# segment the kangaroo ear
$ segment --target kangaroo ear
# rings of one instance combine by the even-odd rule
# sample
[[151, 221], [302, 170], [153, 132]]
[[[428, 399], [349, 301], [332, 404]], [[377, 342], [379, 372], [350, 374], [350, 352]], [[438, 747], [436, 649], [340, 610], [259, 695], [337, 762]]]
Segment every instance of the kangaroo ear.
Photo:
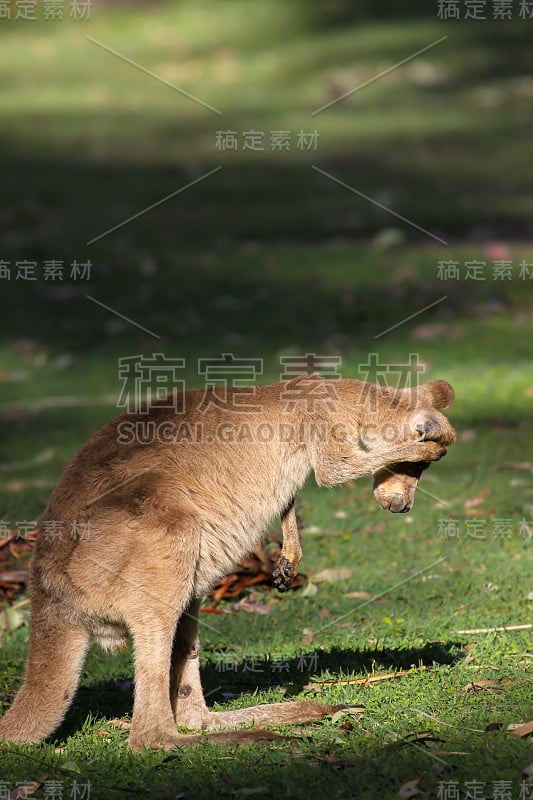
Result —
[[446, 409], [451, 406], [455, 398], [455, 392], [452, 386], [447, 382], [443, 380], [436, 380], [423, 385], [424, 392], [430, 401], [432, 406], [438, 410]]

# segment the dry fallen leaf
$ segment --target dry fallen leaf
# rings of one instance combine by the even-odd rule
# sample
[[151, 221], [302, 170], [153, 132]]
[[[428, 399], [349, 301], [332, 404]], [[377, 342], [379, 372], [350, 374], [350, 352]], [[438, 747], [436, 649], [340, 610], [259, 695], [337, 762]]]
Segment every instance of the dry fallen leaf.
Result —
[[108, 720], [107, 725], [115, 728], [122, 729], [126, 730], [131, 728], [131, 723], [129, 720], [120, 718], [115, 718]]
[[460, 326], [443, 323], [430, 323], [417, 326], [412, 331], [410, 336], [411, 340], [421, 342], [430, 342], [446, 340], [449, 341], [454, 341], [460, 337], [462, 333]]
[[308, 628], [305, 628], [302, 630], [303, 636], [302, 640], [303, 644], [309, 645], [311, 644], [313, 640], [314, 634], [312, 630]]
[[[243, 557], [239, 563], [233, 566], [229, 574], [215, 584], [208, 595], [211, 601], [209, 608], [213, 609], [221, 600], [234, 599], [241, 597], [251, 586], [260, 585], [273, 590], [272, 574], [277, 564], [281, 551], [281, 542], [273, 534], [270, 539], [264, 546], [260, 545], [251, 553]], [[301, 574], [297, 574], [291, 579], [290, 588], [294, 589], [305, 585], [306, 581], [305, 576]], [[244, 610], [256, 611], [256, 613], [268, 613], [267, 611], [249, 608]], [[208, 609], [204, 607], [202, 611], [207, 614]]]
[[24, 584], [28, 583], [29, 573], [27, 570], [18, 569], [10, 569], [0, 572], [0, 584], [6, 583], [11, 584]]
[[361, 767], [361, 759], [353, 758], [338, 758], [333, 755], [329, 755], [318, 759], [320, 766], [327, 768], [342, 769], [353, 767]]
[[401, 786], [398, 792], [398, 796], [403, 800], [407, 800], [412, 797], [422, 794], [421, 790], [417, 787], [420, 782], [420, 778], [416, 778], [407, 782]]
[[352, 570], [344, 568], [337, 569], [333, 568], [327, 568], [314, 576], [314, 582], [332, 582], [346, 580], [352, 576]]
[[362, 532], [369, 533], [382, 533], [386, 531], [387, 527], [385, 523], [377, 523], [379, 524], [365, 526]]
[[13, 790], [9, 792], [8, 800], [21, 800], [21, 798], [26, 798], [35, 794], [48, 779], [48, 775], [44, 775], [34, 780], [27, 780], [24, 784], [20, 784]]
[[533, 473], [533, 462], [527, 462], [523, 461], [521, 462], [507, 462], [499, 465], [496, 469], [499, 470], [511, 470], [523, 472], [529, 472]]
[[[404, 231], [398, 228], [394, 228], [385, 228], [377, 232], [372, 241], [372, 246], [379, 250], [389, 250], [397, 248], [402, 245], [406, 238]], [[412, 275], [410, 271], [408, 277]]]
[[0, 631], [3, 630], [13, 631], [23, 625], [25, 621], [25, 616], [17, 609], [8, 606], [0, 612]]
[[500, 680], [486, 679], [482, 679], [474, 681], [468, 683], [463, 687], [462, 691], [468, 692], [470, 691], [493, 690], [502, 690], [501, 682]]
[[265, 615], [272, 610], [272, 606], [267, 604], [249, 603], [241, 601], [234, 608], [245, 611], [249, 613], [256, 613], [261, 615]]
[[490, 510], [483, 508], [471, 508], [465, 510], [465, 516], [476, 518], [485, 517], [491, 517], [495, 514]]
[[314, 525], [305, 528], [305, 533], [308, 534], [321, 534], [323, 529], [318, 526]]
[[363, 715], [366, 710], [364, 706], [352, 706], [340, 710], [334, 713], [331, 718], [332, 723], [336, 724], [338, 722], [342, 719], [343, 720], [348, 716], [355, 717], [359, 717]]
[[349, 599], [360, 599], [364, 600], [369, 599], [371, 595], [365, 591], [354, 591], [352, 592], [346, 593], [342, 596]]
[[493, 490], [488, 488], [482, 490], [476, 495], [465, 502], [464, 506], [466, 509], [470, 508], [474, 508], [482, 504], [487, 497], [493, 494]]

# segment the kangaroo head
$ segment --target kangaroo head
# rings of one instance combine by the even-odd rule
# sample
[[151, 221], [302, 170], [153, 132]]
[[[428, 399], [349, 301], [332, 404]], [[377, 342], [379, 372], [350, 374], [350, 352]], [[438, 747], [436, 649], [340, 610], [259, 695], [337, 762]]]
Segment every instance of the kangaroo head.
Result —
[[[456, 433], [449, 421], [439, 410], [448, 408], [456, 397], [453, 388], [447, 381], [438, 380], [420, 385], [413, 397], [413, 392], [409, 389], [411, 402], [410, 407], [400, 424], [403, 424], [403, 436], [438, 442], [447, 447], [456, 441]], [[429, 462], [395, 464], [378, 471], [374, 475], [374, 496], [381, 507], [395, 513], [401, 512], [406, 513], [412, 508], [417, 485], [423, 471], [429, 466]]]

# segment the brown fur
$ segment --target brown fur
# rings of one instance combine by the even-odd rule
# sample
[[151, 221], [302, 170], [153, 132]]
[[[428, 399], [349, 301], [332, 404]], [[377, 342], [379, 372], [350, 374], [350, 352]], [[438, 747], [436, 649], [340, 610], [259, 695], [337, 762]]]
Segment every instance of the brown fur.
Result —
[[[440, 410], [453, 402], [453, 390], [444, 380], [422, 385], [415, 390], [396, 391], [357, 380], [304, 379], [255, 388], [253, 402], [257, 409], [202, 407], [203, 393], [195, 389], [186, 393], [183, 414], [157, 403], [139, 413], [122, 415], [99, 430], [69, 463], [45, 510], [32, 564], [32, 610], [29, 654], [25, 681], [6, 715], [0, 721], [0, 737], [10, 741], [38, 742], [50, 734], [61, 721], [73, 697], [89, 642], [94, 639], [107, 648], [124, 644], [128, 633], [133, 637], [135, 657], [135, 696], [130, 747], [172, 747], [191, 742], [176, 732], [176, 722], [194, 730], [219, 728], [253, 722], [289, 722], [323, 717], [335, 708], [310, 702], [283, 703], [221, 713], [208, 712], [199, 677], [198, 611], [202, 594], [258, 543], [270, 522], [282, 512], [289, 541], [283, 555], [296, 567], [301, 553], [294, 528], [292, 499], [312, 470], [319, 485], [330, 486], [366, 475], [376, 475], [376, 496], [384, 507], [410, 504], [422, 466], [441, 457], [456, 436]], [[158, 425], [159, 437], [146, 444], [129, 434], [136, 423]], [[64, 534], [53, 539], [42, 534], [45, 522], [62, 522]], [[311, 383], [312, 393], [286, 403], [287, 387], [300, 392]], [[415, 465], [407, 483], [394, 472], [396, 464]], [[69, 535], [69, 530], [89, 524], [86, 535]], [[237, 441], [227, 441], [230, 429]]]

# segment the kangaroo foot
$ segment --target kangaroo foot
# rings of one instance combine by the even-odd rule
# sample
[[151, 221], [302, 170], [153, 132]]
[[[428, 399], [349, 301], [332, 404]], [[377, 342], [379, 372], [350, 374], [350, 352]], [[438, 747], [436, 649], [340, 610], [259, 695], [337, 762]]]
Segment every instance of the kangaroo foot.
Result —
[[283, 557], [279, 561], [272, 574], [273, 585], [282, 593], [286, 591], [290, 586], [295, 573], [291, 562], [287, 558]]

